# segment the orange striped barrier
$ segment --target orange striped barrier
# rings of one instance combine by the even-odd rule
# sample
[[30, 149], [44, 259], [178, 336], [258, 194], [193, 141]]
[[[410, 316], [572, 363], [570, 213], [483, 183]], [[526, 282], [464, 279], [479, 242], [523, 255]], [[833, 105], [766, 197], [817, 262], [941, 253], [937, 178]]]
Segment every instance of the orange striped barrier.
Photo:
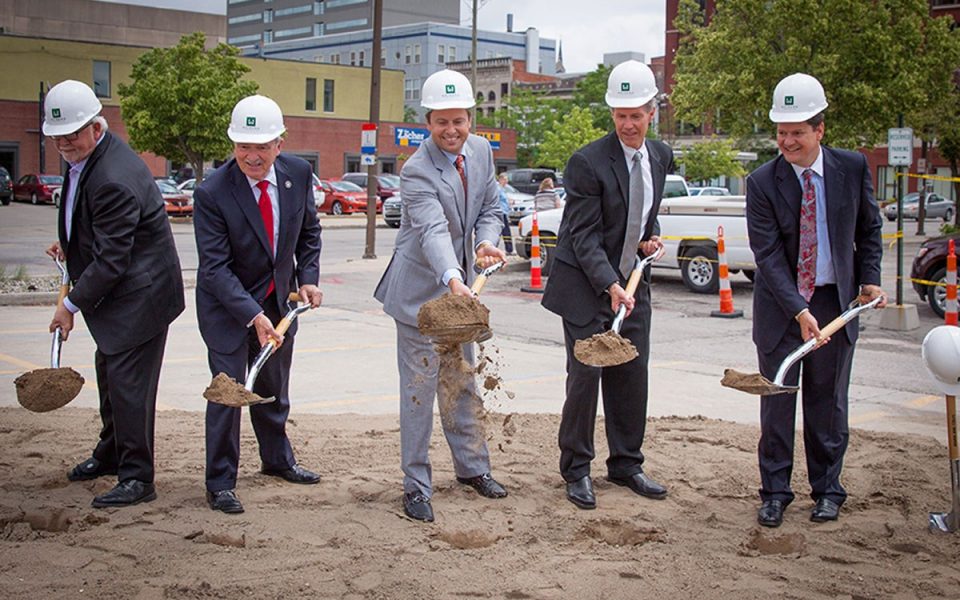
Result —
[[734, 309], [731, 286], [730, 288], [728, 265], [726, 260], [725, 243], [723, 233], [723, 227], [719, 225], [718, 230], [717, 247], [719, 266], [719, 286], [720, 308], [711, 312], [711, 317], [730, 318], [737, 318], [743, 316], [743, 311]]
[[541, 266], [539, 229], [537, 213], [534, 211], [532, 222], [530, 259], [530, 286], [521, 286], [521, 291], [531, 293], [543, 293]]
[[957, 279], [957, 260], [955, 252], [955, 240], [949, 240], [948, 248], [946, 278], [945, 325], [958, 325]]

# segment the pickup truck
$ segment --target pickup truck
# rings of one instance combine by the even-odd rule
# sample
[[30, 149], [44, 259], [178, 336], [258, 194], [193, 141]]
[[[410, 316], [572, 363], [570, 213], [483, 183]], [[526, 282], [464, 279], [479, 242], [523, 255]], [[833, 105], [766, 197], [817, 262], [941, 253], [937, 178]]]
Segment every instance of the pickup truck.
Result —
[[[717, 242], [718, 227], [723, 227], [727, 261], [731, 273], [742, 271], [752, 281], [756, 266], [747, 236], [744, 196], [727, 196], [685, 197], [663, 198], [658, 216], [665, 253], [652, 267], [679, 269], [684, 285], [695, 293], [715, 293], [719, 285]], [[538, 212], [538, 225], [540, 234], [542, 273], [548, 276], [551, 265], [551, 250], [557, 243], [557, 235], [564, 208]], [[519, 221], [521, 243], [517, 245], [518, 254], [524, 258], [529, 258], [532, 241], [532, 214]]]

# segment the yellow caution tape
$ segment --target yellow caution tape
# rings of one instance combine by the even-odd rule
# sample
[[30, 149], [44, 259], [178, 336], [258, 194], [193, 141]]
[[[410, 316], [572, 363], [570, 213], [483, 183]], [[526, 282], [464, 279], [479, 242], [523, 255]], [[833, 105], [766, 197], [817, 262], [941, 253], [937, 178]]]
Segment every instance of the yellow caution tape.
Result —
[[960, 178], [927, 174], [905, 173], [895, 173], [895, 177], [903, 177], [923, 179], [936, 181], [955, 182], [960, 182]]

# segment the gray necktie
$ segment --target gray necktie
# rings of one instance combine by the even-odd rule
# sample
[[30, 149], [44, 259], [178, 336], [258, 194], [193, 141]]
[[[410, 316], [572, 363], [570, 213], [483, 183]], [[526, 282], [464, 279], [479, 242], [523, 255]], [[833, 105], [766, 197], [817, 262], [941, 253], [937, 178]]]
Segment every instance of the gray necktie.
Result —
[[644, 191], [643, 176], [641, 158], [643, 154], [639, 151], [634, 154], [632, 167], [629, 180], [629, 200], [628, 217], [622, 253], [619, 266], [621, 275], [625, 278], [629, 277], [636, 260], [638, 244], [640, 240], [642, 219], [643, 215]]

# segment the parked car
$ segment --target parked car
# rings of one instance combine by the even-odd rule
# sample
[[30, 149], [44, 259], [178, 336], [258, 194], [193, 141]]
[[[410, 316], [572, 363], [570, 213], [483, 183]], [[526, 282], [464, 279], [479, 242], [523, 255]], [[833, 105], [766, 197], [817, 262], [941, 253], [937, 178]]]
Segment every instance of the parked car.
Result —
[[510, 184], [507, 184], [504, 189], [511, 209], [508, 216], [511, 224], [516, 224], [522, 217], [533, 213], [533, 200], [535, 196], [527, 193], [520, 192]]
[[0, 203], [5, 206], [10, 204], [13, 198], [13, 194], [12, 181], [8, 171], [5, 167], [0, 166]]
[[53, 194], [54, 188], [63, 186], [63, 176], [54, 174], [38, 174], [32, 173], [22, 176], [13, 186], [13, 196], [15, 200], [28, 201], [35, 205], [41, 202], [48, 203], [53, 203]]
[[383, 215], [385, 221], [390, 228], [399, 228], [401, 220], [401, 195], [398, 193], [383, 201], [382, 207]]
[[[928, 193], [925, 202], [927, 219], [939, 218], [947, 222], [951, 222], [955, 213], [955, 206], [954, 202], [935, 193]], [[917, 220], [919, 208], [919, 192], [913, 192], [903, 197], [903, 219]], [[897, 217], [897, 204], [895, 201], [885, 205], [884, 214], [889, 221], [895, 221]]]
[[56, 208], [59, 208], [60, 206], [62, 194], [62, 186], [56, 186], [52, 191], [52, 195], [53, 203]]
[[508, 183], [520, 192], [530, 194], [536, 194], [542, 181], [548, 177], [554, 180], [555, 186], [560, 183], [560, 178], [555, 171], [550, 169], [536, 168], [523, 168], [510, 170], [503, 172], [507, 177]]
[[922, 300], [926, 301], [937, 316], [942, 318], [945, 312], [946, 290], [945, 284], [946, 278], [946, 263], [950, 239], [956, 241], [956, 252], [960, 252], [960, 233], [954, 233], [944, 236], [940, 236], [928, 239], [920, 247], [914, 259], [910, 275], [914, 289]]
[[[321, 187], [324, 198], [317, 211], [332, 215], [351, 214], [357, 212], [363, 212], [367, 210], [367, 191], [348, 181], [334, 180], [321, 180]], [[381, 213], [383, 201], [377, 198], [377, 213]]]
[[165, 209], [168, 216], [192, 216], [193, 210], [192, 201], [192, 197], [182, 192], [175, 186], [163, 180], [157, 180], [156, 183], [165, 202]]
[[[184, 181], [175, 187], [180, 191], [180, 192], [191, 197], [192, 198], [197, 185], [195, 177]], [[170, 180], [171, 182], [174, 180]]]
[[711, 186], [709, 187], [688, 187], [690, 197], [691, 196], [729, 196], [730, 194], [728, 188], [722, 187], [715, 187]]
[[[399, 177], [391, 174], [381, 174], [377, 176], [378, 180], [378, 186], [377, 188], [378, 194], [383, 201], [395, 194], [399, 193], [400, 184], [399, 183]], [[344, 173], [340, 180], [344, 181], [348, 181], [358, 186], [364, 190], [367, 190], [367, 183], [368, 173]]]

